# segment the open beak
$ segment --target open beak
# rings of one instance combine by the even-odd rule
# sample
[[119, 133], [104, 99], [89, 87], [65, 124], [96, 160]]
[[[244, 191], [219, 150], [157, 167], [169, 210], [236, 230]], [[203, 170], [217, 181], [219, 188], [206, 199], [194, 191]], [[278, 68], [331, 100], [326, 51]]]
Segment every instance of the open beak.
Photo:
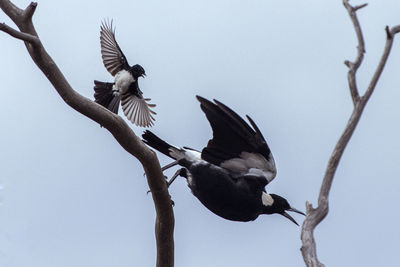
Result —
[[290, 220], [298, 226], [299, 226], [297, 222], [292, 218], [294, 217], [291, 217], [288, 213], [284, 212], [280, 214], [282, 215]]
[[[290, 220], [294, 223], [299, 226], [297, 222], [293, 219], [294, 218], [290, 216], [287, 212], [283, 212], [282, 215]], [[306, 216], [304, 213], [294, 208], [290, 208], [286, 210], [289, 211], [290, 211], [298, 213], [303, 215]]]
[[287, 209], [287, 211], [290, 211], [298, 213], [303, 215], [306, 216], [306, 214], [294, 208], [289, 208], [291, 209]]
[[146, 76], [146, 74], [142, 74], [141, 77], [145, 78]]

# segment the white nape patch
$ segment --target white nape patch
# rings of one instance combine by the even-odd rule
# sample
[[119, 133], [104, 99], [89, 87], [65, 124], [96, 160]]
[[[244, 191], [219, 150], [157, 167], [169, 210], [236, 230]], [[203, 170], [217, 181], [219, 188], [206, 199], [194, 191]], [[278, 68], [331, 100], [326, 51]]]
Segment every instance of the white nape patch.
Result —
[[120, 94], [123, 94], [127, 92], [131, 83], [133, 83], [135, 80], [129, 71], [124, 70], [120, 70], [115, 76], [115, 83], [114, 87], [117, 89]]
[[272, 196], [266, 193], [267, 192], [262, 192], [262, 202], [264, 206], [269, 206], [273, 205], [274, 201], [272, 197], [270, 197]]

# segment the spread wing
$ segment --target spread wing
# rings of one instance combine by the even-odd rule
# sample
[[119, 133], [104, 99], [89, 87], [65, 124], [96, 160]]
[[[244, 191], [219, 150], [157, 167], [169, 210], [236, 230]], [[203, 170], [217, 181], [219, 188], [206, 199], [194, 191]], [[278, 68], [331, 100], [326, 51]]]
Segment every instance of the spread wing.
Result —
[[129, 65], [125, 56], [119, 46], [115, 38], [115, 28], [113, 28], [112, 21], [103, 21], [101, 27], [100, 36], [101, 52], [104, 65], [106, 68], [113, 76], [121, 70], [124, 69], [129, 69]]
[[250, 127], [241, 117], [228, 107], [215, 99], [213, 103], [201, 97], [197, 97], [201, 104], [201, 108], [205, 114], [213, 130], [213, 137], [202, 151], [202, 158], [211, 163], [224, 168], [235, 174], [242, 176], [251, 176], [264, 177], [269, 183], [276, 175], [276, 169], [274, 160], [270, 150], [265, 140], [258, 127], [250, 117], [246, 116], [253, 128]]
[[126, 93], [121, 96], [121, 105], [124, 113], [127, 118], [133, 123], [138, 126], [143, 127], [151, 127], [154, 123], [154, 119], [153, 115], [157, 114], [150, 108], [153, 108], [157, 105], [148, 103], [151, 99], [142, 97], [141, 93], [137, 94], [140, 96], [134, 94]]

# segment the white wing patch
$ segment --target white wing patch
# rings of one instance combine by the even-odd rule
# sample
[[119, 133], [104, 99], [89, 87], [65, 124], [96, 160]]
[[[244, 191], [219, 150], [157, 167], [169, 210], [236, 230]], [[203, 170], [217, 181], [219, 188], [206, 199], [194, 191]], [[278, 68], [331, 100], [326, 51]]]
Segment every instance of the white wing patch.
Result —
[[269, 183], [274, 179], [276, 175], [276, 171], [275, 162], [271, 153], [268, 160], [260, 154], [256, 153], [242, 152], [239, 158], [235, 158], [227, 160], [221, 163], [221, 167], [233, 172], [243, 175], [252, 175], [264, 177]]
[[262, 202], [264, 206], [269, 206], [273, 205], [274, 201], [272, 197], [270, 197], [272, 196], [266, 193], [267, 192], [262, 192]]

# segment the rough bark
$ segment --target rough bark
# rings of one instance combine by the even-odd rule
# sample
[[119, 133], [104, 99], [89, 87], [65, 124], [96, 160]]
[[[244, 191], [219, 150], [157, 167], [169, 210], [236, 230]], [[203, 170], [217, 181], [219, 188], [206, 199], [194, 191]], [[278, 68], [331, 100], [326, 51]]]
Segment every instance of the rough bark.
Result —
[[35, 2], [30, 3], [26, 9], [20, 9], [8, 0], [0, 0], [0, 7], [3, 11], [18, 27], [19, 31], [3, 23], [0, 24], [0, 30], [8, 34], [13, 37], [24, 41], [29, 54], [35, 63], [41, 70], [65, 102], [67, 104], [75, 110], [101, 125], [110, 132], [121, 146], [129, 153], [140, 161], [144, 169], [151, 192], [155, 207], [156, 212], [155, 233], [156, 237], [157, 259], [157, 266], [169, 267], [174, 265], [174, 242], [173, 238], [174, 224], [174, 216], [169, 193], [158, 159], [153, 151], [146, 147], [122, 118], [116, 115], [89, 99], [84, 97], [75, 91], [70, 85], [52, 58], [49, 56], [41, 42], [32, 22], [32, 17], [37, 6]]
[[329, 194], [336, 170], [345, 149], [359, 121], [365, 107], [374, 90], [386, 63], [390, 53], [395, 35], [400, 32], [400, 25], [390, 28], [386, 26], [386, 42], [382, 56], [374, 74], [364, 95], [360, 97], [356, 77], [357, 71], [363, 61], [365, 50], [364, 40], [360, 24], [358, 20], [356, 12], [367, 5], [353, 6], [349, 5], [349, 0], [343, 0], [343, 3], [349, 15], [355, 30], [358, 42], [356, 59], [352, 62], [346, 60], [345, 65], [349, 68], [348, 75], [348, 82], [350, 91], [354, 106], [354, 108], [346, 126], [333, 151], [329, 160], [321, 186], [318, 201], [318, 206], [314, 209], [310, 203], [306, 202], [306, 218], [302, 226], [301, 236], [302, 244], [301, 251], [305, 262], [308, 267], [320, 267], [325, 266], [318, 259], [316, 249], [316, 243], [314, 237], [314, 230], [319, 223], [327, 216], [329, 209]]

